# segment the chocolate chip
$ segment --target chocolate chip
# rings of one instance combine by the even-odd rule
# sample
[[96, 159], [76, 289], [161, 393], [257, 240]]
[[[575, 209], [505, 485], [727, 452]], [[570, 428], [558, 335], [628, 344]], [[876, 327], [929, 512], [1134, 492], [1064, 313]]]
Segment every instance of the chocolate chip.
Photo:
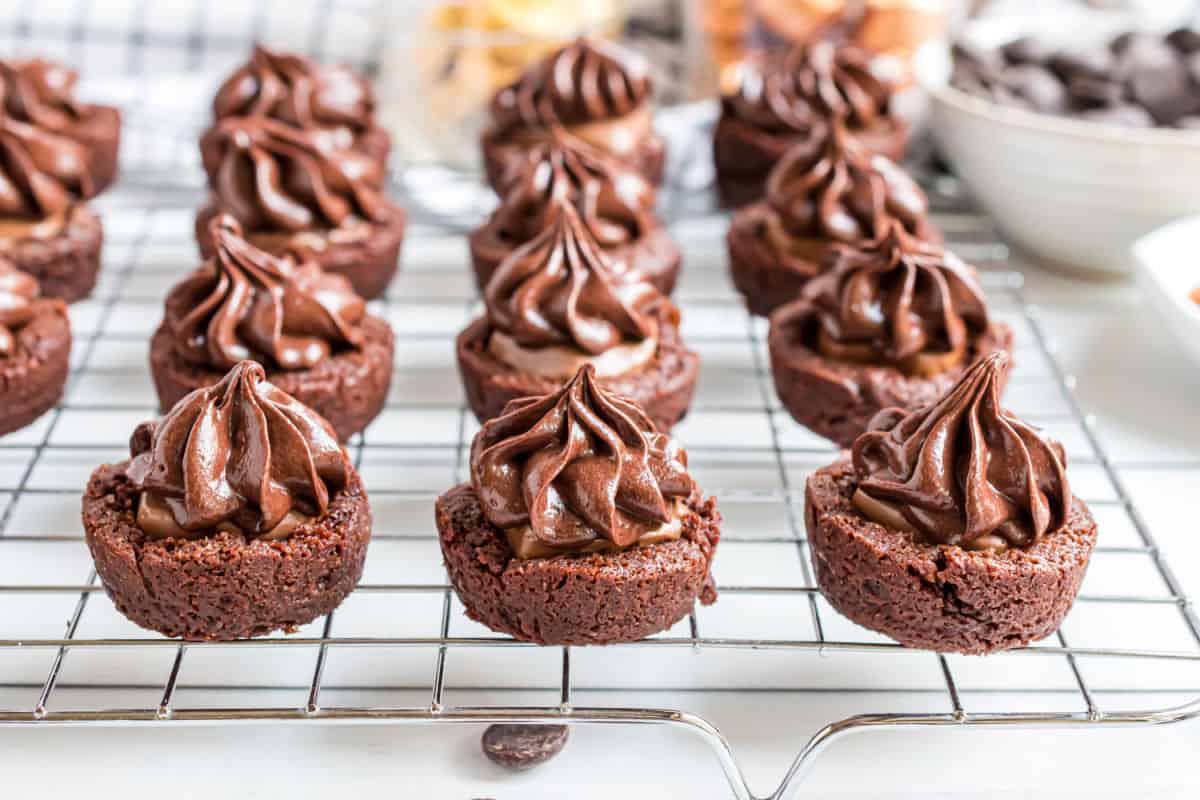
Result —
[[1167, 35], [1166, 41], [1179, 52], [1189, 54], [1200, 50], [1200, 32], [1187, 28], [1180, 28]]
[[1178, 55], [1167, 43], [1157, 37], [1146, 34], [1137, 34], [1122, 50], [1114, 50], [1117, 54], [1115, 73], [1126, 78], [1137, 73], [1151, 70], [1168, 69], [1177, 63]]
[[1170, 125], [1180, 118], [1200, 110], [1196, 94], [1191, 91], [1188, 74], [1183, 65], [1175, 62], [1170, 67], [1138, 70], [1129, 78], [1129, 87], [1132, 98], [1144, 107], [1159, 124]]
[[1148, 112], [1139, 106], [1128, 104], [1123, 104], [1115, 106], [1093, 109], [1079, 113], [1078, 117], [1083, 120], [1126, 127], [1143, 128], [1154, 127], [1154, 120]]
[[953, 49], [955, 70], [951, 81], [958, 88], [998, 104], [1042, 112], [1075, 115], [1082, 119], [1127, 126], [1174, 126], [1185, 118], [1200, 117], [1200, 32], [1182, 28], [1166, 36], [1134, 31], [1118, 35], [1105, 47], [1051, 52], [1043, 43], [1025, 36], [988, 52], [958, 46]]
[[1107, 49], [1092, 48], [1094, 49], [1054, 53], [1046, 64], [1065, 81], [1076, 77], [1105, 78], [1111, 69], [1113, 61], [1111, 54]]
[[1050, 55], [1050, 50], [1044, 43], [1032, 37], [1026, 36], [1009, 42], [1000, 48], [1000, 53], [1009, 64], [1039, 64], [1045, 61]]
[[481, 740], [482, 750], [487, 758], [497, 764], [513, 770], [526, 770], [545, 762], [557, 755], [565, 746], [568, 736], [568, 725], [493, 724], [486, 729]]
[[1053, 112], [1060, 110], [1066, 105], [1067, 91], [1061, 81], [1045, 68], [1031, 64], [1012, 67], [1004, 73], [1004, 85], [1017, 95], [1025, 99], [1036, 111]]
[[1073, 104], [1076, 108], [1087, 109], [1109, 106], [1119, 103], [1122, 99], [1124, 94], [1124, 86], [1119, 82], [1106, 78], [1097, 78], [1081, 75], [1070, 80], [1067, 89]]

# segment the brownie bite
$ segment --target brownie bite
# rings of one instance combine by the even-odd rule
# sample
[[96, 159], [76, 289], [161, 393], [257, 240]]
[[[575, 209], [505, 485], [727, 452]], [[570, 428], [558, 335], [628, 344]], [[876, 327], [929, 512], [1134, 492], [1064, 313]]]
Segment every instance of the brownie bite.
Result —
[[768, 340], [773, 379], [780, 401], [796, 421], [843, 447], [850, 447], [879, 410], [893, 406], [911, 410], [934, 401], [952, 386], [974, 361], [997, 351], [1011, 352], [1013, 335], [1008, 325], [991, 319], [974, 269], [940, 245], [911, 237], [897, 221], [891, 221], [878, 239], [855, 247], [835, 246], [831, 268], [809, 281], [797, 299], [772, 312]]
[[666, 629], [691, 612], [697, 599], [708, 605], [717, 597], [710, 569], [720, 534], [720, 518], [713, 498], [705, 498], [689, 474], [686, 452], [659, 430], [635, 400], [610, 391], [597, 380], [592, 366], [586, 365], [564, 386], [548, 394], [512, 401], [502, 415], [485, 424], [471, 445], [470, 480], [438, 497], [435, 513], [444, 560], [452, 583], [470, 618], [521, 640], [550, 645], [602, 644], [634, 641]]
[[509, 160], [520, 156], [529, 146], [547, 137], [555, 125], [636, 169], [649, 181], [656, 184], [663, 178], [666, 152], [664, 139], [653, 130], [653, 85], [646, 62], [637, 54], [610, 43], [590, 38], [581, 38], [553, 52], [527, 70], [519, 79], [495, 94], [489, 108], [490, 121], [481, 135], [481, 148], [487, 180], [499, 191]]
[[458, 336], [456, 346], [458, 365], [468, 402], [480, 422], [498, 415], [510, 400], [552, 392], [569, 380], [584, 363], [594, 366], [597, 380], [608, 389], [634, 398], [661, 429], [668, 430], [686, 414], [694, 391], [699, 368], [699, 358], [680, 339], [678, 309], [639, 273], [633, 270], [617, 273], [571, 202], [555, 202], [544, 231], [505, 258], [484, 292], [485, 313]]
[[385, 195], [385, 170], [379, 162], [357, 149], [332, 147], [323, 129], [300, 128], [267, 116], [231, 116], [218, 121], [204, 139], [211, 197], [196, 215], [196, 236], [202, 254], [207, 257], [214, 251], [209, 226], [215, 216], [226, 212], [237, 219], [254, 245], [275, 253], [294, 252], [316, 261], [324, 270], [346, 276], [359, 294], [370, 300], [383, 294], [397, 269], [406, 220], [406, 212]]
[[219, 383], [243, 359], [261, 362], [271, 383], [327, 420], [342, 441], [362, 430], [382, 411], [390, 385], [393, 364], [394, 334], [386, 321], [367, 313], [364, 302], [344, 276], [324, 272], [315, 261], [274, 255], [248, 242], [235, 218], [224, 214], [209, 223], [213, 253], [202, 266], [175, 286], [166, 297], [163, 321], [150, 341], [150, 367], [162, 410], [168, 410], [192, 391]]
[[267, 381], [261, 365], [248, 361], [237, 364], [217, 385], [190, 393], [158, 422], [142, 423], [130, 438], [131, 459], [98, 467], [89, 481], [81, 506], [85, 537], [102, 584], [118, 610], [139, 626], [189, 640], [231, 640], [293, 630], [335, 609], [355, 587], [361, 575], [371, 531], [371, 513], [361, 480], [326, 420]]
[[212, 103], [214, 126], [200, 139], [203, 163], [210, 174], [218, 170], [222, 155], [221, 137], [217, 132], [221, 120], [232, 117], [266, 117], [314, 133], [331, 149], [357, 149], [384, 167], [391, 149], [390, 135], [376, 121], [376, 99], [369, 81], [348, 66], [319, 64], [297, 53], [274, 50], [257, 43], [248, 61], [237, 68], [220, 86]]
[[815, 129], [840, 119], [867, 150], [900, 162], [905, 152], [909, 136], [910, 124], [890, 112], [894, 87], [872, 71], [872, 54], [853, 45], [820, 40], [745, 63], [736, 89], [722, 98], [721, 111], [713, 141], [718, 190], [723, 203], [736, 208], [762, 198], [769, 172], [793, 144], [808, 137]]
[[25, 122], [12, 115], [6, 107], [0, 107], [0, 255], [37, 280], [42, 296], [73, 302], [88, 297], [95, 286], [100, 265], [102, 238], [101, 221], [83, 202], [96, 193], [96, 187], [89, 164], [89, 151], [83, 142], [34, 122]]
[[633, 168], [556, 126], [542, 140], [511, 160], [499, 187], [500, 204], [486, 222], [468, 237], [478, 287], [483, 290], [501, 262], [517, 248], [546, 230], [556, 204], [565, 200], [574, 204], [582, 221], [617, 272], [636, 270], [646, 276], [664, 295], [673, 292], [683, 256], [655, 212], [656, 194], [654, 187]]
[[805, 519], [818, 587], [834, 608], [855, 622], [909, 646], [943, 652], [982, 654], [1021, 646], [1048, 636], [1058, 628], [1076, 598], [1096, 541], [1097, 526], [1085, 504], [1070, 492], [1063, 447], [1001, 407], [999, 399], [1009, 365], [1008, 356], [998, 352], [975, 363], [939, 401], [912, 412], [891, 408], [880, 413], [854, 444], [852, 453], [813, 474], [807, 481]]
[[804, 285], [827, 265], [836, 245], [858, 245], [878, 238], [894, 220], [915, 238], [934, 240], [941, 238], [928, 219], [928, 200], [914, 180], [885, 156], [869, 153], [836, 119], [832, 124], [815, 128], [809, 135], [795, 144], [769, 174], [765, 199], [746, 206], [734, 215], [727, 237], [731, 278], [752, 313], [766, 316], [777, 307], [796, 298]]
[[90, 178], [88, 196], [100, 193], [112, 184], [117, 174], [121, 124], [121, 114], [116, 107], [81, 102], [73, 96], [79, 75], [75, 70], [43, 59], [0, 60], [0, 82], [5, 112], [18, 122], [48, 131], [76, 143], [83, 148], [83, 155]]
[[0, 436], [27, 426], [54, 406], [61, 398], [68, 375], [72, 339], [67, 309], [61, 300], [39, 298], [39, 286], [35, 279], [20, 271], [8, 260], [0, 257]]

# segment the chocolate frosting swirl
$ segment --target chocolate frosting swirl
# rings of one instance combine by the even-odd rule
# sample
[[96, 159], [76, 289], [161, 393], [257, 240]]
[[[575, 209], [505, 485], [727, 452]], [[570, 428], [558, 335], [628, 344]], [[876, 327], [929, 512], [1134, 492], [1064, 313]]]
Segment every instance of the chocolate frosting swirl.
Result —
[[365, 304], [343, 276], [326, 273], [315, 263], [298, 264], [289, 257], [274, 256], [245, 241], [240, 225], [230, 215], [220, 215], [210, 224], [215, 255], [198, 270], [175, 287], [167, 299], [165, 321], [174, 336], [176, 350], [187, 363], [226, 371], [248, 358], [285, 370], [307, 369], [328, 358], [334, 349], [359, 348], [363, 340], [360, 324], [365, 315]]
[[634, 241], [658, 224], [654, 215], [655, 189], [635, 170], [555, 126], [549, 138], [534, 145], [511, 163], [501, 181], [501, 202], [490, 223], [506, 238], [519, 243], [527, 242], [547, 228], [558, 204], [565, 202], [574, 204], [583, 224], [602, 248], [611, 248]]
[[549, 547], [582, 550], [598, 539], [606, 539], [621, 549], [633, 545], [648, 525], [660, 525], [671, 521], [670, 499], [689, 497], [694, 484], [687, 470], [687, 453], [659, 431], [633, 400], [606, 390], [596, 381], [593, 368], [586, 364], [562, 389], [544, 396], [512, 400], [501, 415], [486, 423], [472, 443], [471, 481], [487, 519], [501, 529], [527, 525], [538, 540]]
[[269, 230], [296, 231], [318, 228], [336, 228], [354, 220], [381, 222], [387, 218], [388, 203], [383, 193], [383, 167], [367, 156], [351, 148], [331, 149], [323, 145], [317, 132], [302, 130], [266, 117], [231, 117], [218, 122], [213, 131], [218, 159], [209, 180], [219, 208], [233, 215], [249, 231]]
[[4, 109], [16, 119], [56, 133], [66, 133], [87, 115], [90, 107], [76, 100], [74, 96], [78, 75], [76, 71], [62, 65], [40, 59], [33, 59], [25, 61], [0, 60], [0, 81], [4, 86]]
[[[360, 133], [374, 124], [375, 98], [368, 81], [347, 67], [320, 65], [301, 55], [276, 51], [257, 43], [248, 62], [237, 69], [220, 87], [213, 101], [214, 117], [218, 120], [233, 116], [246, 117], [265, 116], [302, 128], [340, 129]], [[343, 147], [353, 144], [349, 139], [337, 143]]]
[[522, 127], [548, 127], [556, 123], [567, 125], [621, 117], [641, 107], [652, 95], [653, 87], [645, 62], [636, 56], [611, 44], [586, 38], [580, 38], [551, 54], [531, 67], [514, 83], [501, 89], [492, 100], [489, 113], [499, 129]]
[[27, 324], [33, 317], [36, 311], [36, 303], [39, 293], [39, 285], [33, 277], [19, 270], [7, 259], [0, 258], [0, 358], [7, 358], [16, 351], [16, 332]]
[[488, 284], [483, 298], [492, 327], [511, 336], [519, 345], [531, 348], [570, 344], [589, 354], [601, 354], [623, 341], [641, 342], [657, 333], [652, 311], [666, 299], [638, 272], [616, 275], [571, 203], [556, 202], [546, 230], [505, 258]]
[[0, 216], [40, 219], [66, 212], [77, 198], [90, 197], [94, 192], [87, 148], [79, 142], [33, 123], [22, 121], [6, 111], [0, 111]]
[[871, 71], [871, 53], [855, 46], [819, 41], [795, 47], [782, 56], [771, 56], [754, 68], [744, 70], [737, 92], [724, 98], [725, 106], [736, 116], [762, 129], [781, 131], [807, 131], [820, 121], [836, 118], [843, 120], [852, 130], [869, 127], [888, 114], [893, 87]]
[[835, 251], [833, 268], [809, 281], [798, 299], [776, 311], [771, 325], [798, 326], [806, 343], [815, 347], [819, 341], [833, 347], [867, 349], [875, 362], [891, 365], [908, 371], [913, 359], [923, 354], [965, 353], [972, 339], [989, 326], [986, 301], [971, 267], [941, 246], [912, 238], [896, 221], [889, 222], [882, 236], [857, 248], [841, 247]]
[[1072, 500], [1066, 474], [1066, 456], [1061, 446], [1000, 407], [1000, 388], [1010, 363], [1005, 353], [995, 353], [975, 363], [940, 400], [911, 414], [894, 408], [879, 413], [853, 445], [852, 458], [860, 492], [896, 510], [928, 542], [977, 549], [981, 546], [1030, 547], [1066, 523]]
[[157, 423], [144, 423], [131, 439], [132, 458], [126, 473], [135, 486], [166, 501], [178, 526], [188, 531], [208, 531], [227, 521], [249, 536], [265, 534], [275, 528], [290, 511], [317, 517], [327, 509], [331, 495], [348, 484], [351, 468], [333, 430], [319, 415], [266, 381], [262, 366], [249, 360], [238, 363], [218, 384], [189, 393]]
[[926, 197], [914, 180], [888, 158], [868, 153], [838, 121], [828, 127], [828, 134], [809, 138], [792, 147], [770, 174], [766, 191], [768, 205], [777, 215], [786, 231], [796, 237], [820, 237], [851, 244], [875, 238], [883, 233], [889, 220], [897, 220], [908, 233], [924, 239], [932, 232], [927, 219], [928, 207]]

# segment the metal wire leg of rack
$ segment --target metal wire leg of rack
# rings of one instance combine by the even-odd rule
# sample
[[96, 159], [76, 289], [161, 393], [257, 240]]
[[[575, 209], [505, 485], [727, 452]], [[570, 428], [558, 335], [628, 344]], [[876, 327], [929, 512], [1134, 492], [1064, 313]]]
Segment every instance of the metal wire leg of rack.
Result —
[[[379, 421], [349, 445], [378, 508], [369, 566], [384, 557], [380, 548], [419, 548], [429, 563], [399, 577], [368, 575], [346, 606], [295, 635], [232, 643], [181, 643], [138, 630], [115, 616], [87, 563], [73, 507], [93, 464], [120, 458], [126, 432], [155, 409], [144, 366], [146, 337], [157, 322], [163, 292], [192, 261], [188, 208], [197, 198], [178, 194], [151, 207], [120, 191], [108, 203], [108, 269], [96, 298], [71, 309], [79, 343], [65, 401], [36, 425], [0, 442], [0, 723], [13, 725], [294, 723], [449, 724], [507, 722], [653, 725], [688, 732], [708, 745], [738, 799], [755, 797], [728, 740], [708, 719], [687, 710], [591, 702], [596, 693], [615, 689], [594, 663], [611, 651], [627, 659], [744, 654], [759, 660], [771, 651], [792, 658], [849, 653], [895, 665], [915, 651], [852, 631], [821, 599], [812, 579], [802, 521], [803, 477], [796, 469], [822, 465], [835, 455], [829, 446], [797, 429], [777, 403], [766, 362], [763, 321], [749, 318], [723, 280], [721, 259], [694, 264], [681, 298], [688, 340], [706, 356], [707, 382], [680, 434], [698, 469], [721, 468], [753, 474], [757, 483], [704, 483], [731, 513], [771, 513], [775, 526], [729, 524], [717, 560], [721, 606], [757, 599], [789, 605], [788, 626], [751, 627], [749, 616], [720, 626], [703, 609], [664, 635], [609, 649], [535, 648], [466, 624], [440, 571], [428, 508], [436, 494], [464, 476], [464, 456], [476, 424], [461, 399], [450, 357], [450, 338], [478, 309], [464, 264], [429, 263], [463, 258], [428, 221], [413, 225], [400, 286], [374, 309], [397, 327], [397, 377], [388, 406]], [[920, 684], [950, 710], [848, 715], [817, 730], [791, 761], [769, 798], [788, 796], [827, 745], [851, 733], [919, 727], [1107, 727], [1167, 723], [1200, 717], [1200, 699], [1173, 708], [1153, 707], [1157, 696], [1142, 683], [1122, 690], [1146, 699], [1147, 711], [1108, 710], [1103, 701], [1112, 685], [1095, 686], [1088, 667], [1094, 659], [1184, 666], [1193, 677], [1200, 666], [1200, 625], [1189, 601], [1073, 392], [1073, 381], [1057, 361], [1038, 311], [1027, 302], [1019, 276], [998, 269], [983, 274], [994, 304], [1022, 326], [1024, 346], [1009, 397], [1033, 397], [1034, 420], [1055, 430], [1079, 429], [1070, 449], [1073, 469], [1088, 471], [1107, 488], [1084, 497], [1094, 508], [1124, 519], [1134, 533], [1122, 544], [1101, 542], [1096, 556], [1143, 558], [1163, 589], [1112, 595], [1084, 589], [1076, 608], [1144, 608], [1177, 615], [1188, 637], [1174, 648], [1142, 647], [1127, 628], [1115, 627], [1102, 645], [1072, 646], [1065, 631], [1047, 641], [994, 658], [1060, 660], [1081, 710], [971, 711], [959, 682], [961, 661], [931, 655]], [[506, 652], [554, 663], [538, 686], [554, 693], [558, 702], [472, 704], [451, 695], [461, 687], [508, 691], [503, 670], [468, 683], [453, 671], [477, 650], [494, 659]], [[421, 691], [424, 702], [399, 704], [343, 702], [340, 660], [353, 652], [380, 653], [400, 650], [433, 658], [406, 672], [385, 673], [366, 689]], [[1004, 254], [988, 226], [945, 177], [925, 175], [940, 220], [954, 247], [970, 258], [1001, 268]], [[256, 659], [288, 653], [299, 666], [284, 679], [269, 673], [251, 687], [188, 670], [233, 648], [246, 649]], [[664, 212], [683, 226], [720, 229], [697, 185], [677, 176], [666, 192]], [[351, 601], [405, 609], [421, 629], [401, 630], [391, 614], [354, 628]], [[214, 706], [180, 697], [243, 688], [253, 700]], [[787, 691], [819, 690], [819, 671], [789, 670]], [[693, 689], [746, 689], [718, 667]], [[297, 702], [276, 706], [266, 701], [274, 690], [298, 691]], [[767, 569], [761, 547], [789, 558], [774, 571]], [[83, 688], [100, 693], [92, 708], [73, 700]], [[146, 702], [121, 704], [124, 691], [145, 692]], [[682, 161], [705, 152], [702, 131]], [[723, 573], [741, 554], [753, 569]], [[1020, 688], [1063, 691], [1063, 683]], [[116, 659], [105, 667], [94, 659], [99, 653]], [[888, 683], [881, 692], [914, 691]]]

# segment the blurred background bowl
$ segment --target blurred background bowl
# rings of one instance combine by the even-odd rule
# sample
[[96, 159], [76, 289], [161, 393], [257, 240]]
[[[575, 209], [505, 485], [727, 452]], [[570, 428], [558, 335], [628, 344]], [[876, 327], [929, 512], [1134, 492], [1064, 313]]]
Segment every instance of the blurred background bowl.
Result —
[[[918, 54], [915, 66], [917, 79], [929, 96], [929, 126], [940, 151], [1012, 243], [1034, 255], [1047, 266], [1094, 278], [1125, 278], [1133, 273], [1131, 246], [1141, 236], [1171, 220], [1200, 212], [1200, 132], [1165, 129], [1134, 129], [1043, 114], [1003, 106], [965, 93], [948, 84], [952, 64], [946, 41], [930, 43]], [[973, 47], [992, 48], [1024, 35], [1033, 35], [1051, 44], [1076, 46], [1105, 40], [1144, 21], [1130, 14], [1062, 11], [1011, 19], [981, 20], [967, 24], [958, 37]]]

